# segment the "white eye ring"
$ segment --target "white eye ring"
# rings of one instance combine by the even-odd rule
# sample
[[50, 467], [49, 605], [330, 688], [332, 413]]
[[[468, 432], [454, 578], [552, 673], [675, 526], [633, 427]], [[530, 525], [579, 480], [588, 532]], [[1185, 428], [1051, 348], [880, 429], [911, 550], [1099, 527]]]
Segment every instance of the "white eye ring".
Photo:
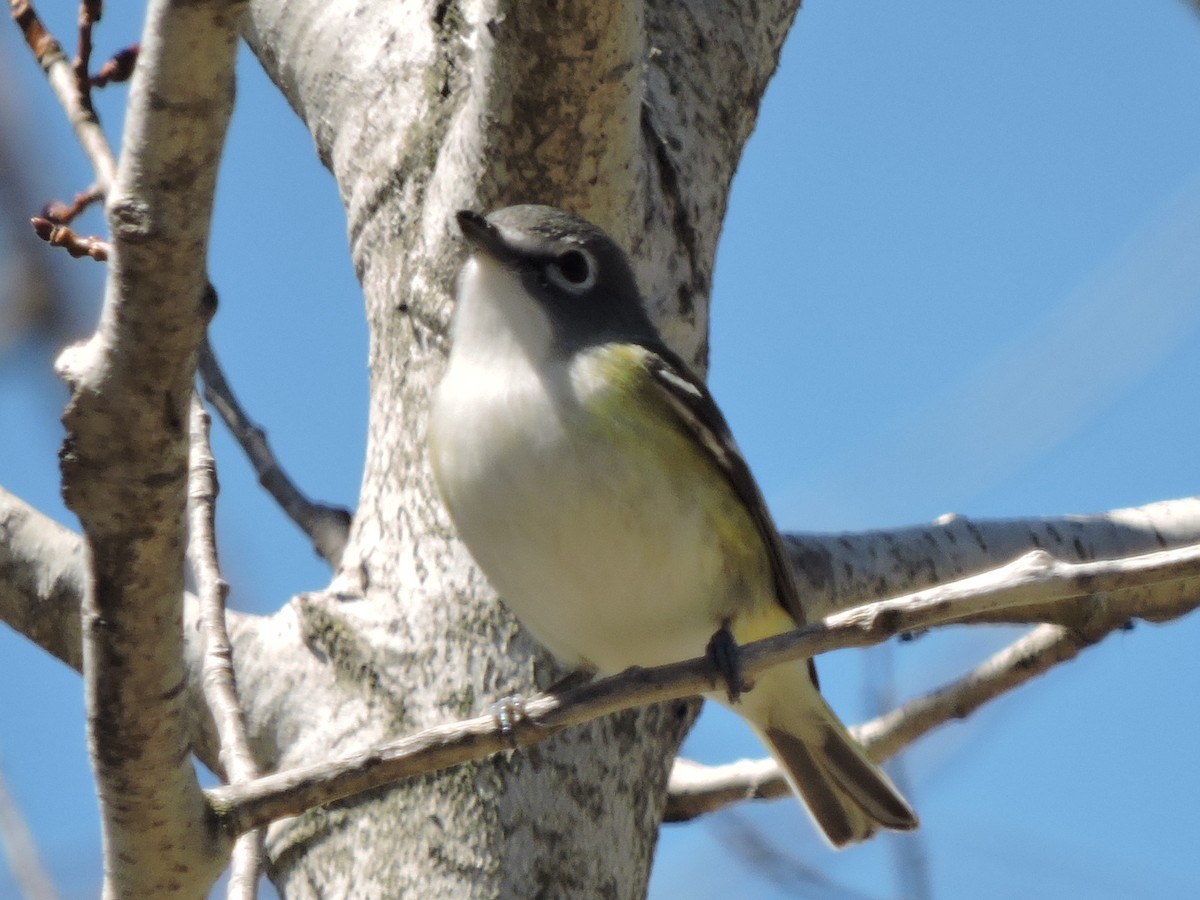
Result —
[[573, 247], [560, 254], [546, 265], [545, 270], [548, 277], [556, 286], [570, 293], [579, 294], [591, 289], [596, 284], [597, 272], [596, 261], [592, 254], [583, 248]]

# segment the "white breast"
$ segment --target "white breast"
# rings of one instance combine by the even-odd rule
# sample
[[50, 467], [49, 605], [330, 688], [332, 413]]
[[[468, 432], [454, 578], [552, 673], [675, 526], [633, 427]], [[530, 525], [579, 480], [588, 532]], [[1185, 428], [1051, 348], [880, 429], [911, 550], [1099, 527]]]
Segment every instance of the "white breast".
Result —
[[730, 570], [709, 510], [700, 505], [691, 475], [680, 475], [660, 457], [628, 442], [641, 439], [617, 418], [596, 429], [584, 403], [599, 386], [587, 364], [533, 363], [528, 340], [492, 330], [487, 333], [457, 334], [450, 365], [436, 398], [430, 425], [432, 461], [445, 502], [469, 550], [500, 595], [534, 636], [564, 662], [610, 672], [636, 665], [656, 665], [701, 654], [737, 594], [747, 589]]

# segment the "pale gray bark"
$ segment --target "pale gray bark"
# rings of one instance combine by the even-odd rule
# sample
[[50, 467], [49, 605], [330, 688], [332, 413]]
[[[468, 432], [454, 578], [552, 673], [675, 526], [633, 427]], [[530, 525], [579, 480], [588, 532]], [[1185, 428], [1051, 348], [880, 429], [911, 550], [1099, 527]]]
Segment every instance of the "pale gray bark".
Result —
[[[342, 0], [262, 0], [252, 3], [245, 33], [268, 71], [304, 120], [340, 187], [370, 327], [371, 407], [364, 478], [351, 537], [330, 590], [295, 598], [270, 618], [231, 617], [230, 632], [252, 746], [263, 769], [287, 768], [477, 713], [503, 694], [543, 686], [560, 673], [519, 631], [470, 562], [436, 497], [425, 459], [424, 430], [429, 394], [444, 365], [451, 285], [462, 252], [452, 232], [452, 211], [534, 200], [569, 207], [599, 222], [631, 250], [654, 315], [675, 348], [703, 369], [713, 257], [734, 171], [797, 4], [602, 3], [561, 6], [517, 3], [349, 3]], [[275, 822], [266, 838], [271, 875], [287, 896], [487, 897], [576, 896], [636, 897], [644, 894], [673, 759], [696, 704], [673, 702], [592, 722], [526, 752], [508, 753]], [[790, 543], [812, 615], [942, 582], [998, 564], [1040, 546], [1067, 560], [1119, 556], [1200, 540], [1200, 502], [1179, 502], [1083, 519], [976, 522], [957, 520], [887, 533], [794, 536]], [[80, 542], [0, 491], [0, 617], [75, 667], [83, 665], [77, 612], [87, 584]], [[190, 625], [177, 632], [181, 587], [174, 567], [154, 587], [175, 656], [162, 668], [192, 688], [170, 698], [175, 745], [179, 744], [179, 709], [198, 712], [196, 643]], [[158, 487], [182, 470], [179, 441], [170, 440], [166, 457], [121, 456]], [[192, 320], [171, 356], [170, 401], [180, 410], [195, 348]], [[188, 724], [196, 753], [219, 768], [212, 729], [201, 712]], [[183, 509], [173, 496], [162, 504], [166, 544], [174, 555]], [[170, 824], [185, 829], [197, 821], [190, 784]], [[185, 288], [164, 292], [190, 296], [200, 270], [192, 265]], [[76, 371], [86, 381], [91, 360], [79, 356]], [[184, 212], [205, 221], [204, 208], [193, 203]], [[122, 508], [100, 495], [91, 506]], [[170, 797], [170, 774], [155, 784]], [[126, 273], [135, 248], [114, 269]], [[192, 235], [193, 263], [204, 256]]]
[[[1071, 534], [1071, 546], [1079, 558], [1109, 558], [1164, 546], [1192, 545], [1176, 567], [1156, 561], [1154, 573], [1134, 574], [1142, 565], [1132, 561], [1101, 564], [1081, 581], [1072, 568], [1016, 565], [1016, 574], [995, 571], [965, 593], [975, 595], [968, 619], [987, 620], [992, 609], [1002, 621], [1028, 621], [1042, 615], [1059, 624], [1042, 626], [965, 678], [880, 718], [859, 731], [873, 752], [886, 757], [936, 726], [957, 718], [1072, 656], [1133, 616], [1163, 622], [1196, 607], [1195, 545], [1200, 538], [1200, 501], [1185, 499], [1097, 516], [979, 522], [944, 521], [925, 527], [858, 535], [806, 535], [802, 540], [810, 552], [831, 560], [853, 547], [861, 555], [837, 566], [843, 581], [826, 601], [830, 612], [858, 606], [896, 583], [924, 590], [945, 580], [938, 575], [952, 567], [968, 573], [1037, 547], [1047, 533]], [[341, 705], [386, 690], [377, 670], [341, 671], [371, 653], [344, 620], [334, 621], [299, 597], [288, 610], [268, 620], [232, 615], [230, 625], [238, 649], [242, 692], [254, 705], [255, 746], [262, 757], [278, 758], [280, 746], [319, 740], [343, 729]], [[49, 623], [78, 606], [83, 579], [76, 538], [0, 490], [0, 524], [9, 540], [0, 544], [0, 616], [66, 658], [71, 656], [51, 627], [32, 628], [24, 610], [42, 608], [38, 621]], [[404, 802], [418, 803], [423, 795], [401, 785], [365, 811], [374, 817], [359, 827], [356, 804], [339, 805], [338, 818], [303, 816], [329, 864], [329, 871], [314, 871], [302, 891], [323, 892], [332, 884], [348, 889], [374, 854], [397, 853], [396, 843], [411, 841], [410, 822], [426, 812], [421, 806], [405, 810]], [[686, 818], [750, 796], [780, 796], [786, 793], [772, 762], [732, 765], [709, 771], [676, 764], [671, 818]], [[298, 621], [322, 621], [337, 657], [319, 657], [304, 648]], [[325, 842], [317, 838], [319, 825], [346, 825], [359, 842], [340, 860], [332, 853], [339, 835]], [[921, 608], [967, 589], [966, 584], [884, 605]], [[439, 847], [454, 839], [454, 823], [469, 833], [480, 824], [467, 810], [460, 819], [444, 819]], [[345, 739], [310, 757], [320, 763], [370, 742]], [[196, 750], [212, 765], [217, 751], [210, 726], [195, 735]], [[592, 791], [596, 771], [562, 776], [571, 792]], [[386, 871], [370, 884], [383, 894], [421, 877], [415, 870], [405, 883]], [[861, 624], [893, 630], [905, 627], [900, 608], [886, 624], [873, 612]], [[510, 772], [501, 766], [493, 772], [493, 792], [473, 799], [478, 805], [501, 797], [494, 790]], [[478, 878], [459, 883], [460, 889], [496, 890], [496, 882]], [[418, 785], [429, 791], [445, 790], [444, 776], [423, 776]], [[57, 565], [42, 552], [49, 540], [69, 565]], [[412, 734], [413, 729], [376, 727], [384, 738]], [[300, 866], [308, 847], [280, 863]], [[496, 847], [510, 859], [528, 848]], [[552, 840], [556, 832], [538, 830], [533, 841]], [[912, 562], [924, 553], [928, 564], [914, 571]], [[196, 641], [191, 641], [188, 658], [195, 669]], [[832, 632], [819, 639], [848, 645]], [[628, 741], [615, 744], [617, 753], [629, 753]], [[219, 807], [237, 791], [220, 792]], [[652, 742], [653, 734], [638, 734], [637, 742]], [[860, 608], [850, 618], [857, 622], [867, 611]], [[431, 857], [426, 865], [440, 867], [443, 860]], [[481, 711], [481, 700], [463, 716]], [[975, 537], [962, 541], [964, 527]], [[386, 709], [387, 695], [375, 707]]]
[[112, 243], [102, 317], [92, 338], [63, 352], [57, 365], [72, 394], [62, 420], [68, 434], [61, 457], [64, 499], [81, 522], [86, 542], [81, 638], [89, 749], [100, 801], [104, 856], [104, 897], [199, 897], [225, 865], [224, 840], [211, 826], [189, 751], [194, 730], [184, 655], [183, 599], [188, 421], [196, 352], [211, 313], [205, 303], [207, 244], [216, 173], [233, 102], [233, 60], [241, 6], [220, 0], [186, 3], [159, 0], [149, 5], [137, 71], [131, 85], [122, 154], [105, 201]]
[[[278, 742], [279, 764], [314, 761], [325, 753], [478, 711], [493, 698], [548, 682], [553, 667], [519, 634], [459, 545], [432, 486], [423, 452], [428, 395], [443, 369], [451, 283], [462, 252], [452, 232], [452, 211], [534, 200], [572, 208], [611, 230], [633, 253], [644, 288], [669, 337], [687, 357], [703, 363], [712, 260], [733, 172], [797, 4], [649, 4], [351, 4], [301, 1], [251, 4], [250, 43], [311, 130], [342, 191], [355, 263], [363, 284], [371, 333], [371, 426], [360, 504], [334, 595], [307, 597], [284, 612], [275, 626], [312, 649], [301, 689], [272, 697], [271, 718], [324, 724]], [[339, 894], [353, 881], [368, 894], [440, 896], [638, 896], [645, 890], [670, 764], [695, 708], [672, 704], [615, 717], [563, 735], [527, 754], [513, 754], [279, 824], [268, 835], [276, 877], [290, 895]], [[281, 662], [256, 641], [252, 657], [269, 670]]]

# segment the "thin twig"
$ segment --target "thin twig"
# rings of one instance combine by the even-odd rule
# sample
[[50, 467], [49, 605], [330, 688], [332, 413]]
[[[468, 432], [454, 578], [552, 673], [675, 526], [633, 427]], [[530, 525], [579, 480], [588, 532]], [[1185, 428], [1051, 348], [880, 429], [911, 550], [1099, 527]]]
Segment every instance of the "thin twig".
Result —
[[[189, 467], [189, 553], [197, 583], [203, 650], [202, 684], [204, 696], [214, 722], [220, 746], [219, 756], [227, 779], [232, 783], [242, 783], [258, 777], [260, 773], [249, 745], [233, 668], [232, 651], [225, 620], [225, 609], [229, 586], [220, 574], [215, 533], [215, 509], [219, 486], [210, 440], [211, 420], [197, 396], [192, 398]], [[261, 828], [239, 835], [232, 852], [231, 875], [228, 896], [233, 900], [254, 900], [261, 871], [263, 836]]]
[[95, 112], [86, 96], [80, 92], [73, 68], [59, 42], [46, 28], [29, 0], [10, 0], [12, 15], [48, 80], [92, 165], [99, 190], [107, 196], [115, 180], [117, 164], [115, 156]]
[[[782, 635], [742, 647], [743, 670], [749, 678], [773, 665], [837, 649], [874, 645], [903, 632], [968, 621], [1005, 606], [1059, 600], [1064, 618], [1078, 619], [1081, 606], [1088, 612], [1089, 628], [1072, 632], [1080, 647], [1093, 643], [1136, 616], [1180, 616], [1200, 605], [1200, 590], [1185, 597], [1173, 596], [1152, 607], [1137, 593], [1092, 596], [1093, 592], [1137, 587], [1156, 582], [1200, 576], [1200, 544], [1120, 560], [1072, 564], [1058, 561], [1037, 550], [993, 571], [920, 592], [851, 609]], [[211, 806], [231, 835], [313, 807], [402, 779], [479, 759], [501, 750], [539, 743], [562, 729], [628, 708], [719, 690], [719, 673], [706, 657], [652, 669], [634, 669], [559, 695], [539, 696], [524, 704], [524, 715], [502, 728], [494, 716], [482, 716], [430, 729], [335, 760], [270, 775], [244, 785], [221, 787], [208, 791]]]
[[847, 885], [834, 880], [823, 866], [805, 861], [791, 852], [786, 852], [745, 816], [732, 814], [723, 817], [716, 823], [722, 847], [739, 859], [742, 868], [749, 877], [766, 882], [773, 888], [772, 895], [801, 898], [808, 900], [876, 900], [873, 895], [863, 893]]
[[[1047, 623], [1033, 628], [962, 677], [854, 729], [856, 736], [875, 759], [887, 759], [946, 721], [966, 718], [987, 703], [1040, 676], [1059, 664], [1072, 660], [1083, 650], [1097, 643], [1098, 638], [1087, 636], [1061, 625]], [[1116, 625], [1105, 634], [1121, 626]]]
[[67, 225], [89, 207], [103, 200], [103, 195], [95, 184], [85, 191], [77, 194], [70, 206], [59, 201], [52, 201], [44, 206], [41, 217], [48, 220], [57, 225]]
[[9, 791], [6, 778], [0, 772], [0, 845], [8, 862], [10, 871], [21, 895], [26, 900], [54, 900], [58, 896], [51, 879], [40, 857], [35, 843], [16, 800]]
[[[985, 704], [1042, 675], [1055, 666], [1073, 659], [1079, 652], [1099, 641], [1060, 625], [1046, 624], [1036, 627], [961, 678], [851, 730], [871, 756], [879, 761], [886, 760], [940, 725], [956, 719], [964, 719]], [[707, 766], [684, 759], [678, 759], [671, 774], [665, 820], [680, 823], [748, 799], [774, 799], [788, 795], [790, 791], [781, 770], [773, 759], [747, 760], [719, 766]]]
[[91, 80], [89, 76], [90, 59], [93, 47], [92, 36], [93, 27], [101, 19], [103, 7], [102, 0], [81, 0], [79, 14], [79, 32], [77, 53], [72, 65], [75, 77], [76, 87], [81, 103], [88, 109], [94, 111], [91, 95]]
[[90, 80], [92, 87], [103, 88], [109, 84], [127, 81], [132, 75], [135, 69], [140, 48], [140, 44], [135, 43], [118, 51], [103, 64], [97, 72]]
[[[926, 845], [926, 832], [922, 829], [908, 832], [889, 832], [883, 835], [883, 841], [893, 860], [892, 868], [896, 881], [896, 894], [909, 900], [931, 900], [933, 892]], [[886, 643], [862, 655], [867, 668], [865, 681], [867, 715], [877, 717], [896, 707], [897, 699], [895, 661], [896, 643]], [[919, 800], [914, 791], [906, 759], [901, 756], [893, 756], [885, 769], [903, 795], [919, 806]]]
[[332, 566], [336, 567], [348, 539], [351, 514], [345, 508], [312, 502], [303, 494], [283, 469], [271, 450], [264, 430], [254, 423], [241, 406], [226, 379], [207, 337], [201, 346], [198, 361], [198, 369], [203, 383], [205, 399], [212, 404], [246, 454], [262, 485], [286, 513], [310, 539], [317, 554]]

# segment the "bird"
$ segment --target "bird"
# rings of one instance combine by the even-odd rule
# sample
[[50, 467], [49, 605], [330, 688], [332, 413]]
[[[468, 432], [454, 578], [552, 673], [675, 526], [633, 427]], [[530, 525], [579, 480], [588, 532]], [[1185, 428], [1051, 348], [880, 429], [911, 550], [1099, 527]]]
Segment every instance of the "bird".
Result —
[[[445, 507], [469, 553], [524, 628], [567, 668], [600, 675], [676, 662], [709, 653], [727, 661], [738, 645], [783, 633], [806, 622], [798, 588], [781, 539], [754, 478], [707, 386], [664, 341], [649, 317], [628, 256], [603, 230], [573, 212], [527, 203], [484, 214], [464, 209], [455, 216], [469, 251], [458, 277], [447, 366], [433, 396], [427, 429], [431, 469]], [[861, 748], [820, 694], [811, 659], [772, 666], [749, 684], [706, 695], [738, 713], [761, 738], [828, 842], [837, 849], [867, 839], [880, 828], [910, 831], [918, 826], [917, 814], [886, 774]]]

